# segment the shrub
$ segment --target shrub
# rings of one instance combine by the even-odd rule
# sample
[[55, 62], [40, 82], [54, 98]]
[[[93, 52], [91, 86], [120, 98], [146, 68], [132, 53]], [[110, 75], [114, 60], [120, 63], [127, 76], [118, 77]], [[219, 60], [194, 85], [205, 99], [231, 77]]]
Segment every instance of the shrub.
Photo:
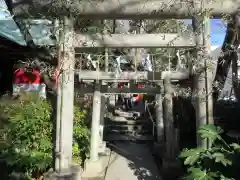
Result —
[[238, 177], [234, 175], [236, 166], [238, 166], [236, 158], [240, 151], [240, 145], [236, 143], [229, 144], [224, 140], [222, 136], [224, 131], [219, 127], [212, 125], [202, 125], [198, 131], [202, 139], [208, 140], [212, 143], [211, 147], [207, 148], [202, 148], [186, 149], [181, 152], [180, 157], [184, 159], [184, 163], [187, 167], [187, 176], [183, 179], [192, 180], [216, 180], [214, 179], [221, 180], [233, 180]]
[[90, 130], [89, 132], [90, 125], [88, 122], [84, 121], [84, 120], [88, 113], [88, 111], [87, 109], [79, 111], [79, 107], [75, 107], [74, 116], [73, 136], [73, 161], [76, 163], [82, 163], [84, 159], [88, 157], [89, 148], [90, 142]]
[[[1, 135], [2, 139], [0, 145], [0, 154], [1, 162], [13, 171], [18, 172], [22, 172], [29, 177], [38, 177], [52, 166], [53, 159], [52, 158], [52, 132], [53, 124], [51, 118], [52, 109], [50, 103], [44, 100], [40, 100], [37, 98], [31, 98], [19, 101], [5, 101], [0, 104], [0, 118]], [[74, 136], [73, 149], [73, 161], [80, 163], [82, 159], [81, 158], [83, 154], [87, 153], [89, 145], [89, 131], [87, 126], [84, 122], [85, 111], [79, 111], [75, 107], [74, 118], [74, 131], [73, 138]]]

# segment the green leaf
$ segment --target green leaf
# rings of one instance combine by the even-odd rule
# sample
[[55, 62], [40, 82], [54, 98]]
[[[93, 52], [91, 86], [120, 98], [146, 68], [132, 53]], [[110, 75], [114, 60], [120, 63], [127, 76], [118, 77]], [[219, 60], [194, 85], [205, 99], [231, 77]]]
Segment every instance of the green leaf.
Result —
[[184, 164], [187, 165], [193, 165], [198, 161], [201, 156], [201, 153], [205, 152], [206, 150], [202, 148], [196, 148], [194, 149], [186, 149], [181, 152], [180, 157], [181, 158], [185, 158]]
[[217, 152], [212, 155], [215, 159], [216, 164], [217, 163], [221, 163], [225, 166], [230, 165], [232, 165], [232, 161], [230, 161], [230, 160], [226, 158], [224, 154], [219, 152]]
[[221, 139], [221, 138], [220, 134], [224, 131], [219, 127], [217, 127], [211, 124], [206, 124], [208, 125], [204, 125], [200, 126], [199, 130], [198, 131], [199, 135], [200, 133], [201, 138], [206, 139], [210, 139], [208, 140], [215, 141], [217, 139]]
[[192, 168], [194, 167], [188, 169], [188, 171], [189, 175], [184, 179], [191, 180], [215, 180], [217, 176], [217, 173], [209, 172], [206, 171], [208, 170], [202, 170], [199, 168]]
[[234, 178], [230, 178], [226, 177], [223, 175], [221, 175], [220, 178], [220, 180], [236, 180]]
[[236, 151], [240, 152], [240, 145], [236, 143], [233, 143], [229, 145]]

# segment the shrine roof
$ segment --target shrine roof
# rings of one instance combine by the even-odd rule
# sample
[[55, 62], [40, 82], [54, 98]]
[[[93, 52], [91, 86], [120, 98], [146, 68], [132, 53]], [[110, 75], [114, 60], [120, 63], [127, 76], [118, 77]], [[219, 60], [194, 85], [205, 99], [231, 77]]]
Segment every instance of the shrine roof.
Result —
[[[36, 45], [52, 45], [55, 43], [51, 40], [50, 35], [51, 37], [51, 22], [44, 20], [32, 20], [25, 24], [27, 24], [29, 31]], [[0, 16], [0, 36], [4, 37], [21, 45], [25, 46], [26, 44], [24, 38], [12, 17], [5, 18], [1, 18]]]
[[[25, 40], [13, 18], [8, 10], [8, 8], [4, 0], [0, 0], [0, 36], [1, 36], [12, 41], [17, 43], [20, 45], [25, 46], [26, 44]], [[51, 29], [52, 25], [51, 21], [46, 20], [42, 19], [38, 20], [28, 20], [30, 19], [24, 21], [36, 45], [53, 45], [54, 43], [51, 39], [50, 37], [52, 33], [51, 34]]]

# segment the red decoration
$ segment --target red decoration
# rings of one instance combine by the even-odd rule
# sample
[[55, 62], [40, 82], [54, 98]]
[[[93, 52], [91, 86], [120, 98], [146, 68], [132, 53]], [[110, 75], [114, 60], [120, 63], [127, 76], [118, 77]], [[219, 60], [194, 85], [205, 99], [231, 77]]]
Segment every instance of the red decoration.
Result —
[[33, 68], [32, 72], [27, 72], [23, 69], [18, 69], [14, 72], [13, 79], [13, 84], [40, 84], [40, 72], [34, 69]]
[[55, 81], [55, 84], [56, 88], [59, 82], [59, 79], [60, 71], [56, 68], [53, 73], [51, 78], [53, 78], [51, 79]]

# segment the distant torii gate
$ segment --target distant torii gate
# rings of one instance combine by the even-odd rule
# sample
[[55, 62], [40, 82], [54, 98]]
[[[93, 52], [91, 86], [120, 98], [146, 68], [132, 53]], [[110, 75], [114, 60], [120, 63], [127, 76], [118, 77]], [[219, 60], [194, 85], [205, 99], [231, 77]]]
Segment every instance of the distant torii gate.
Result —
[[[160, 115], [157, 115], [157, 131], [158, 139], [159, 143], [163, 143], [164, 139], [163, 134], [163, 121], [161, 113], [164, 113], [161, 107], [162, 101], [161, 85], [163, 84], [163, 79], [169, 76], [173, 79], [177, 80], [181, 79], [185, 79], [189, 77], [189, 73], [183, 71], [183, 72], [178, 71], [174, 72], [174, 71], [169, 74], [169, 72], [123, 72], [118, 75], [118, 77], [114, 77], [116, 73], [112, 72], [86, 71], [79, 71], [78, 73], [80, 82], [89, 81], [93, 80], [96, 85], [92, 87], [90, 86], [81, 88], [80, 93], [93, 93], [94, 95], [93, 99], [98, 99], [97, 102], [100, 102], [101, 97], [101, 93], [104, 94], [111, 94], [134, 93], [140, 93], [152, 95], [158, 95], [157, 112]], [[94, 138], [99, 139], [99, 130], [92, 129], [91, 136], [92, 137], [91, 142], [91, 148], [90, 159], [94, 160], [98, 160], [98, 153], [97, 144], [93, 145], [94, 141], [96, 144], [98, 140], [94, 140]], [[103, 80], [105, 83], [114, 82], [130, 82], [130, 88], [111, 88], [106, 85], [102, 85]], [[97, 103], [93, 103], [93, 113], [92, 124], [98, 125], [100, 121], [100, 117], [99, 113], [101, 112]], [[136, 84], [132, 82], [145, 82], [147, 81], [154, 82], [158, 85], [156, 87], [138, 88]], [[96, 96], [99, 95], [99, 97]]]
[[[61, 138], [56, 149], [57, 153], [60, 154], [60, 167], [56, 168], [61, 172], [66, 171], [70, 169], [72, 154], [72, 140], [73, 118], [73, 95], [74, 79], [74, 48], [115, 47], [127, 47], [132, 48], [149, 47], [196, 47], [196, 59], [202, 67], [205, 67], [206, 59], [201, 53], [201, 45], [205, 46], [209, 42], [203, 41], [202, 36], [206, 40], [210, 38], [207, 30], [206, 23], [210, 15], [217, 17], [222, 16], [222, 13], [233, 14], [238, 12], [240, 5], [240, 0], [227, 0], [209, 1], [205, 0], [197, 1], [188, 1], [184, 2], [181, 0], [176, 1], [160, 0], [149, 0], [145, 1], [139, 0], [108, 0], [88, 2], [82, 1], [69, 1], [69, 3], [59, 4], [55, 4], [48, 0], [43, 0], [39, 1], [31, 0], [22, 4], [18, 1], [12, 0], [11, 7], [12, 11], [15, 16], [22, 17], [31, 15], [35, 17], [42, 17], [42, 15], [51, 16], [52, 11], [54, 15], [59, 14], [67, 15], [59, 18], [64, 20], [65, 31], [64, 35], [63, 49], [60, 45], [61, 56], [59, 56], [59, 60], [62, 64], [63, 71], [61, 84], [62, 90], [61, 101], [64, 106], [61, 110], [61, 122], [60, 126], [61, 131], [57, 132]], [[195, 31], [193, 35], [188, 34], [187, 36], [183, 34], [178, 35], [168, 34], [161, 35], [157, 34], [139, 35], [124, 35], [120, 34], [112, 35], [93, 35], [75, 34], [73, 28], [73, 23], [71, 19], [67, 17], [70, 11], [81, 18], [104, 19], [139, 19], [182, 18], [192, 18], [194, 15], [193, 23]], [[207, 71], [203, 71], [195, 78], [198, 78], [196, 86], [197, 95], [204, 94], [203, 98], [196, 97], [198, 101], [196, 109], [197, 119], [197, 124], [204, 124], [210, 121], [206, 115], [207, 108], [201, 108], [206, 106], [207, 97], [205, 97], [207, 89], [205, 89], [206, 81], [205, 76]], [[100, 129], [97, 115], [100, 107], [95, 104], [99, 104], [99, 85], [96, 84], [94, 95], [94, 103], [97, 107], [92, 123], [91, 158], [92, 162], [96, 161], [98, 157], [95, 150], [97, 144], [96, 139], [97, 134], [92, 131]], [[166, 108], [165, 114], [166, 130], [166, 140], [169, 142], [167, 146], [167, 154], [168, 158], [174, 158], [172, 141], [173, 125], [172, 109]], [[166, 75], [162, 76], [166, 85], [165, 91], [167, 104], [171, 107], [172, 99], [172, 94], [170, 85], [171, 73]], [[210, 14], [203, 19], [199, 13], [205, 12], [208, 9]], [[82, 79], [86, 78], [86, 72], [78, 72]], [[98, 75], [93, 78], [103, 79], [104, 75]], [[67, 10], [65, 13], [61, 12], [65, 5]], [[53, 8], [54, 4], [59, 8]], [[159, 74], [155, 74], [154, 77], [159, 76]]]

